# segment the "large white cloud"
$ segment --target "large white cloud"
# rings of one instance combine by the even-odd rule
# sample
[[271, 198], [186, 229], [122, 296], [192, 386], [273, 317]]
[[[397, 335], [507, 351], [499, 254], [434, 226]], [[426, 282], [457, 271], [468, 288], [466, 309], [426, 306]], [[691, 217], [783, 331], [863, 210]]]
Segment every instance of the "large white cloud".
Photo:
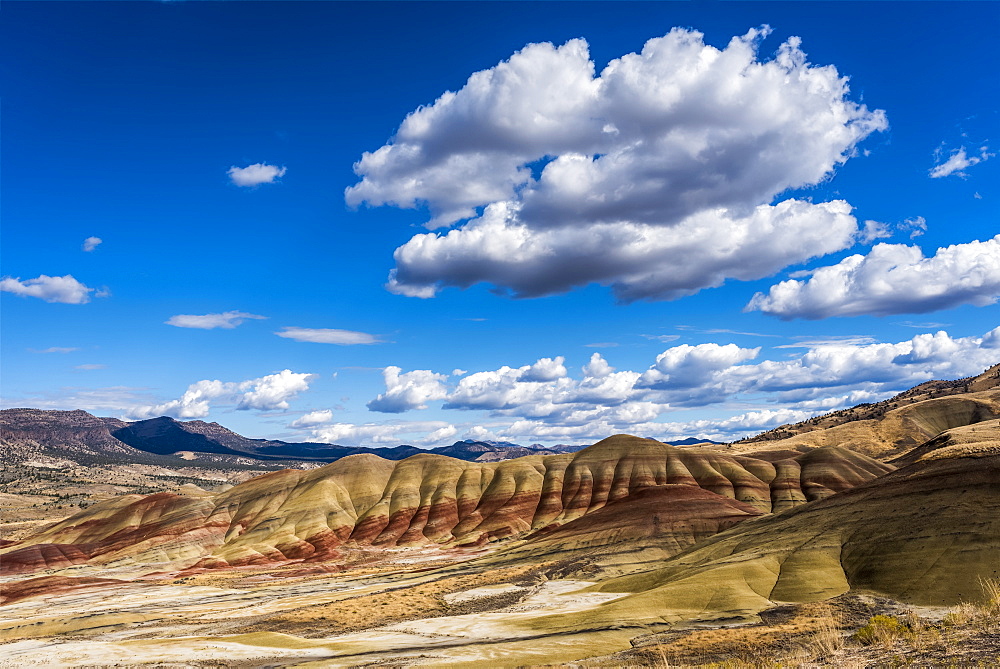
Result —
[[230, 311], [221, 313], [198, 315], [190, 315], [182, 314], [173, 316], [164, 323], [177, 327], [201, 329], [213, 329], [217, 328], [228, 329], [233, 329], [248, 319], [266, 319], [267, 317], [239, 311]]
[[983, 306], [995, 303], [1000, 296], [1000, 234], [991, 239], [939, 248], [934, 256], [926, 258], [919, 247], [900, 244], [878, 244], [866, 255], [851, 255], [837, 264], [814, 270], [809, 280], [787, 280], [772, 286], [767, 293], [757, 293], [747, 305], [746, 310], [757, 310], [786, 319], [797, 318], [818, 319], [832, 316], [883, 315], [907, 313], [922, 313], [969, 304]]
[[434, 373], [429, 370], [415, 370], [404, 374], [399, 367], [389, 366], [382, 370], [387, 391], [379, 395], [366, 405], [370, 410], [387, 413], [400, 413], [408, 410], [425, 408], [428, 401], [444, 399], [448, 393], [444, 384], [448, 375]]
[[395, 251], [396, 264], [387, 286], [391, 292], [418, 297], [431, 297], [443, 286], [467, 287], [483, 281], [508, 289], [519, 297], [533, 297], [563, 292], [592, 283], [611, 286], [619, 300], [627, 302], [639, 299], [676, 299], [722, 283], [728, 278], [751, 280], [769, 276], [789, 265], [851, 246], [858, 227], [848, 204], [841, 200], [818, 204], [791, 199], [775, 205], [760, 205], [740, 218], [725, 210], [702, 211], [671, 228], [630, 222], [597, 224], [535, 230], [519, 220], [516, 209], [507, 203], [490, 205], [482, 217], [444, 235], [429, 233], [418, 235]]
[[849, 101], [847, 84], [834, 67], [809, 65], [796, 37], [781, 46], [772, 60], [757, 59], [757, 45], [767, 28], [733, 39], [724, 50], [704, 44], [701, 33], [680, 29], [646, 43], [641, 53], [616, 58], [597, 76], [585, 41], [577, 39], [560, 46], [532, 43], [496, 67], [471, 75], [465, 87], [409, 114], [390, 144], [364, 156], [354, 167], [361, 180], [345, 192], [350, 205], [429, 206], [432, 228], [475, 218], [447, 235], [418, 235], [397, 250], [389, 289], [406, 295], [429, 297], [442, 287], [488, 282], [523, 296], [549, 295], [593, 282], [614, 286], [620, 299], [672, 299], [732, 279], [760, 278], [790, 264], [847, 247], [858, 229], [847, 203], [770, 202], [786, 189], [819, 183], [850, 156], [860, 139], [887, 126], [883, 113]]
[[202, 380], [190, 385], [180, 398], [159, 404], [137, 406], [131, 409], [130, 415], [135, 418], [150, 418], [164, 415], [183, 419], [203, 418], [209, 415], [212, 401], [233, 405], [240, 410], [257, 410], [264, 411], [289, 409], [288, 401], [309, 388], [309, 383], [317, 377], [313, 374], [293, 372], [287, 369], [280, 372], [239, 382], [225, 382], [218, 380]]
[[[51, 303], [84, 304], [90, 301], [91, 295], [95, 290], [76, 280], [72, 275], [58, 276], [49, 276], [43, 274], [36, 278], [23, 281], [19, 278], [5, 277], [0, 280], [0, 291], [12, 293], [24, 297], [35, 297]], [[106, 292], [98, 291], [97, 296], [103, 296]]]

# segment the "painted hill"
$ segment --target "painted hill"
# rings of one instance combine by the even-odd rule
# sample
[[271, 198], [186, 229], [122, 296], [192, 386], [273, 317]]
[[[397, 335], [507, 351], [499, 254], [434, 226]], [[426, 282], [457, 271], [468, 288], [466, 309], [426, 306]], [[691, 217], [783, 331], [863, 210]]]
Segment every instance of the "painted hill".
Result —
[[[187, 496], [165, 493], [145, 497], [126, 496], [101, 502], [3, 551], [2, 570], [26, 571], [91, 561], [102, 563], [124, 558], [146, 563], [163, 562], [209, 567], [334, 559], [339, 545], [398, 546], [428, 544], [475, 546], [540, 530], [564, 537], [559, 528], [618, 501], [620, 507], [655, 503], [662, 491], [637, 493], [653, 486], [674, 486], [662, 501], [687, 499], [696, 506], [712, 496], [726, 521], [784, 509], [833, 494], [890, 471], [892, 467], [843, 449], [820, 449], [778, 463], [682, 448], [619, 434], [576, 453], [532, 456], [498, 462], [468, 462], [426, 452], [395, 463], [370, 454], [354, 455], [311, 471], [287, 470], [261, 476], [214, 495]], [[649, 533], [644, 516], [632, 514], [640, 524], [624, 531], [641, 535]], [[691, 541], [704, 536], [713, 525], [690, 535]], [[605, 511], [605, 524], [618, 511]]]
[[664, 562], [658, 569], [606, 581], [595, 588], [600, 592], [634, 593], [584, 614], [554, 617], [539, 624], [540, 629], [599, 628], [626, 619], [639, 624], [671, 623], [683, 620], [752, 619], [756, 613], [780, 603], [821, 601], [849, 591], [877, 594], [916, 604], [940, 606], [984, 599], [981, 580], [1000, 577], [1000, 457], [993, 446], [956, 453], [927, 454], [917, 462], [844, 492], [777, 514], [735, 526]]

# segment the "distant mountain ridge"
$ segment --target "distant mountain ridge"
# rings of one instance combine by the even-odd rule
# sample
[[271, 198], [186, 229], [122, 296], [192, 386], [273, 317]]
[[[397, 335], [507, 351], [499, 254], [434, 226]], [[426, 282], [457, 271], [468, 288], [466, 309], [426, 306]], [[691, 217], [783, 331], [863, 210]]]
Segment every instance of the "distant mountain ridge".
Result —
[[434, 453], [468, 461], [492, 462], [530, 455], [575, 452], [588, 445], [547, 448], [539, 445], [523, 446], [511, 442], [463, 440], [451, 445], [428, 450], [406, 445], [391, 447], [353, 447], [313, 442], [298, 443], [264, 439], [251, 439], [234, 432], [216, 422], [180, 421], [165, 416], [132, 422], [94, 416], [83, 410], [66, 411], [13, 408], [0, 411], [0, 442], [6, 450], [16, 448], [34, 451], [51, 449], [97, 455], [126, 457], [137, 452], [165, 456], [183, 452], [209, 454], [222, 461], [234, 458], [262, 461], [302, 461], [324, 463], [359, 454], [374, 454], [388, 460], [400, 460], [422, 453]]

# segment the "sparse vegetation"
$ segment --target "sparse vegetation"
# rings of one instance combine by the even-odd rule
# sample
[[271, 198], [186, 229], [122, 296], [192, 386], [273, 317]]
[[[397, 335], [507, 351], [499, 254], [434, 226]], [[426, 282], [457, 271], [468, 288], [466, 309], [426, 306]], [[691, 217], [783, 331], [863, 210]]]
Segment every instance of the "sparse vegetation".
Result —
[[897, 618], [885, 615], [875, 615], [869, 621], [854, 634], [853, 639], [863, 645], [871, 645], [880, 644], [885, 647], [890, 647], [898, 640], [910, 637], [912, 633], [911, 629], [903, 622]]

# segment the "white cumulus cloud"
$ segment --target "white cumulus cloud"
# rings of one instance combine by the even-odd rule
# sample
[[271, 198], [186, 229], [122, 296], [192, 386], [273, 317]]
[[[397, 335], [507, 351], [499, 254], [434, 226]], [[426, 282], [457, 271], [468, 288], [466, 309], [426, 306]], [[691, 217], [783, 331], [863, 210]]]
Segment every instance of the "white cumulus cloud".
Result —
[[1000, 296], [1000, 234], [991, 239], [939, 248], [934, 256], [925, 257], [919, 247], [900, 244], [876, 244], [867, 255], [851, 255], [837, 264], [813, 270], [809, 280], [787, 280], [772, 286], [767, 293], [757, 293], [747, 305], [746, 310], [757, 310], [786, 319], [798, 318], [817, 319], [833, 316], [882, 315], [909, 313], [924, 313], [969, 304], [983, 306], [995, 303]]
[[350, 446], [393, 446], [405, 443], [426, 447], [446, 445], [458, 431], [453, 425], [442, 421], [419, 421], [378, 424], [372, 423], [365, 424], [339, 423], [314, 429], [312, 434], [319, 442]]
[[988, 146], [982, 146], [979, 155], [968, 156], [964, 146], [952, 152], [947, 159], [930, 169], [928, 174], [932, 178], [940, 178], [952, 175], [966, 177], [967, 175], [964, 170], [979, 163], [984, 162], [995, 154], [988, 153]]
[[239, 311], [230, 311], [222, 313], [199, 315], [174, 315], [164, 323], [177, 327], [203, 329], [213, 329], [217, 328], [232, 329], [243, 323], [246, 319], [266, 319], [267, 317]]
[[100, 237], [92, 236], [85, 239], [82, 246], [82, 250], [86, 252], [91, 252], [95, 250], [103, 241]]
[[[89, 287], [75, 279], [72, 275], [58, 276], [49, 276], [43, 274], [36, 278], [23, 281], [19, 278], [5, 277], [0, 280], [0, 291], [9, 292], [24, 297], [35, 297], [51, 303], [84, 304], [90, 301], [90, 293], [95, 292], [94, 288]], [[108, 295], [106, 291], [97, 291], [96, 297], [102, 297]]]
[[310, 412], [304, 415], [290, 423], [290, 427], [297, 428], [314, 427], [332, 421], [333, 415], [332, 410], [319, 410]]
[[516, 209], [506, 202], [490, 205], [482, 217], [444, 235], [432, 233], [419, 234], [395, 251], [396, 264], [386, 288], [395, 293], [417, 297], [433, 297], [441, 286], [467, 287], [483, 281], [508, 289], [517, 297], [533, 297], [564, 292], [592, 283], [611, 286], [617, 298], [624, 302], [642, 299], [676, 299], [722, 283], [728, 278], [752, 280], [768, 276], [791, 264], [850, 247], [857, 229], [850, 205], [841, 200], [817, 204], [788, 199], [776, 205], [760, 205], [741, 218], [723, 210], [704, 211], [691, 216], [672, 228], [625, 222], [535, 230], [520, 221]]
[[447, 379], [447, 375], [435, 373], [429, 370], [419, 370], [403, 373], [400, 367], [388, 366], [383, 371], [386, 391], [367, 403], [367, 407], [373, 411], [388, 413], [399, 413], [414, 409], [425, 409], [428, 401], [444, 399], [447, 393], [444, 383]]
[[[533, 364], [514, 368], [503, 366], [496, 370], [479, 372], [462, 377], [448, 396], [444, 408], [479, 409], [497, 410], [519, 406], [541, 406], [551, 402], [552, 388], [567, 387], [572, 383], [565, 375], [565, 369], [562, 365], [563, 357], [553, 359], [543, 358]], [[540, 374], [544, 380], [538, 380], [535, 374]]]
[[562, 292], [591, 283], [612, 286], [620, 300], [673, 299], [733, 279], [758, 279], [788, 265], [849, 247], [858, 228], [848, 203], [788, 200], [771, 205], [774, 198], [786, 190], [821, 182], [852, 155], [859, 140], [887, 126], [884, 114], [849, 100], [847, 81], [834, 67], [808, 64], [796, 37], [781, 45], [773, 60], [758, 60], [757, 45], [770, 31], [766, 27], [733, 39], [723, 50], [705, 44], [699, 32], [679, 29], [647, 42], [642, 51], [613, 60], [598, 75], [585, 41], [576, 38], [561, 46], [531, 44], [493, 68], [473, 74], [463, 88], [409, 114], [390, 143], [364, 156], [354, 167], [361, 180], [345, 192], [348, 205], [428, 206], [431, 229], [473, 219], [446, 234], [419, 234], [397, 249], [388, 288], [400, 294], [431, 298], [441, 287], [490, 283], [524, 298]]
[[565, 358], [560, 355], [555, 358], [541, 358], [530, 366], [520, 376], [519, 380], [528, 382], [532, 381], [543, 382], [552, 381], [566, 376], [567, 371], [564, 365]]
[[218, 380], [202, 380], [190, 385], [181, 398], [154, 405], [134, 406], [130, 413], [135, 418], [150, 418], [164, 415], [182, 419], [203, 418], [209, 415], [212, 401], [217, 400], [221, 403], [233, 405], [239, 410], [257, 410], [264, 411], [289, 409], [288, 401], [309, 388], [309, 383], [318, 377], [314, 374], [293, 372], [287, 369], [277, 373], [239, 382], [225, 382]]
[[227, 172], [233, 184], [243, 187], [250, 187], [268, 183], [273, 183], [279, 178], [285, 175], [287, 169], [284, 167], [279, 167], [263, 163], [258, 163], [241, 168], [233, 165]]
[[650, 388], [678, 388], [702, 386], [711, 380], [713, 374], [728, 369], [741, 362], [755, 358], [760, 352], [760, 347], [750, 349], [742, 348], [734, 344], [721, 345], [713, 343], [706, 343], [693, 346], [685, 344], [671, 348], [657, 356], [655, 364], [643, 374], [640, 380], [642, 386]]
[[280, 372], [249, 381], [241, 383], [238, 390], [246, 390], [238, 398], [236, 408], [241, 409], [273, 410], [289, 408], [288, 400], [309, 389], [309, 382], [315, 379], [317, 375], [306, 373], [294, 373], [287, 369]]
[[274, 333], [281, 337], [303, 342], [321, 343], [343, 345], [363, 345], [381, 343], [382, 341], [378, 336], [362, 332], [338, 329], [305, 328], [297, 327], [285, 327], [280, 331]]

